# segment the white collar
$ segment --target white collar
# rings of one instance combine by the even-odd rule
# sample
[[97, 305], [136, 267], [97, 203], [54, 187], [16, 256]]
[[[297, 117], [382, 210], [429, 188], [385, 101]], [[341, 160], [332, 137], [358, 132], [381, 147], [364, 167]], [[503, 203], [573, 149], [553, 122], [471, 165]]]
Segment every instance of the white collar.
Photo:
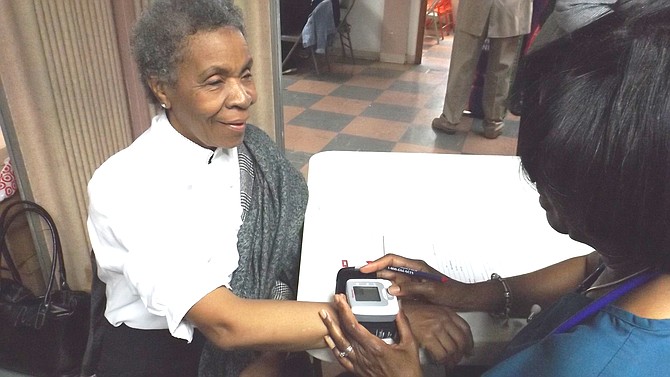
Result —
[[227, 160], [234, 156], [236, 148], [222, 148], [220, 147], [213, 151], [203, 147], [190, 140], [180, 133], [172, 126], [164, 112], [162, 112], [152, 119], [151, 132], [155, 134], [162, 142], [161, 149], [168, 157], [171, 156], [183, 163], [196, 165], [207, 164], [215, 160], [222, 159]]

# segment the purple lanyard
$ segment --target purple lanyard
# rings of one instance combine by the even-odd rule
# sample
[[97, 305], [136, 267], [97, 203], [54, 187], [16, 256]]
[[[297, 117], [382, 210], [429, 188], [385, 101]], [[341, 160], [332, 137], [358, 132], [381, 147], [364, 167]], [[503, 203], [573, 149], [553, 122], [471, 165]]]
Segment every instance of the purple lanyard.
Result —
[[659, 275], [658, 272], [649, 271], [628, 280], [616, 288], [605, 295], [595, 300], [569, 318], [555, 329], [554, 329], [550, 335], [564, 333], [593, 315], [615, 300], [637, 287], [645, 283]]

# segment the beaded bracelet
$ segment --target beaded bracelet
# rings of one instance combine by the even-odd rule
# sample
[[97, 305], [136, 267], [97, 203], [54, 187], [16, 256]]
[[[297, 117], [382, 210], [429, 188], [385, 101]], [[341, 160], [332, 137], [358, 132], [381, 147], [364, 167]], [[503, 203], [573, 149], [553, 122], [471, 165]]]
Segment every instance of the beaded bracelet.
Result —
[[512, 302], [512, 296], [511, 291], [505, 279], [498, 274], [494, 272], [491, 276], [491, 280], [495, 280], [499, 281], [502, 285], [504, 290], [505, 304], [504, 309], [500, 312], [495, 313], [491, 313], [492, 316], [498, 318], [509, 319], [509, 315], [511, 310]]

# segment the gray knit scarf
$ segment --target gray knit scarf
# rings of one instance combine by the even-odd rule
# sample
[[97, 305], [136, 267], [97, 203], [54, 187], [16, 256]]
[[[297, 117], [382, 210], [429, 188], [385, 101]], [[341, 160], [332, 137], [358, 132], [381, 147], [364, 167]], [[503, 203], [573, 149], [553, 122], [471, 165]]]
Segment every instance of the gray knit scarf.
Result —
[[[274, 143], [263, 131], [252, 125], [248, 125], [243, 144], [238, 148], [241, 164], [241, 176], [242, 200], [244, 211], [243, 223], [238, 235], [239, 266], [232, 276], [231, 285], [233, 292], [240, 297], [258, 299], [272, 298], [277, 281], [285, 283], [293, 292], [297, 292], [297, 284], [300, 256], [302, 229], [308, 194], [306, 184], [302, 176], [279, 151]], [[207, 342], [203, 350], [200, 363], [199, 377], [236, 377], [253, 359], [258, 353], [251, 351], [224, 351]], [[221, 310], [236, 310], [222, 307]]]

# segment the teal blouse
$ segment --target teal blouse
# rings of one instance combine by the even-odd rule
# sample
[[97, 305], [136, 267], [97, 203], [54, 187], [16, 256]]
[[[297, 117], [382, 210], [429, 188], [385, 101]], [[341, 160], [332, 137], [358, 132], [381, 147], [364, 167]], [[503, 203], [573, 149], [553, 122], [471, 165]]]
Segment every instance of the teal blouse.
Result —
[[571, 377], [577, 376], [584, 377], [596, 376], [609, 377], [652, 376], [670, 376], [670, 320], [654, 320], [639, 317], [610, 304], [594, 316], [565, 333], [547, 336], [505, 359], [484, 374], [484, 377], [520, 376]]

